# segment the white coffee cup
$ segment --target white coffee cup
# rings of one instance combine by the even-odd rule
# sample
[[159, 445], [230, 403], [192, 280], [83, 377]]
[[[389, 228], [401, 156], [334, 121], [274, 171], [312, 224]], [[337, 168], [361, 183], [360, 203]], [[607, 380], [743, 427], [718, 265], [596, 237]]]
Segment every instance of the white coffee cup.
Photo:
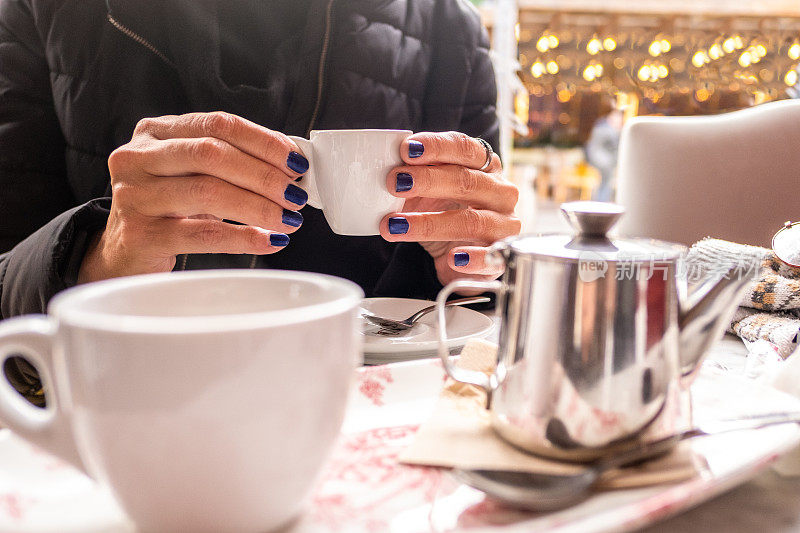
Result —
[[362, 351], [356, 311], [363, 295], [357, 284], [322, 274], [278, 271], [219, 270], [135, 276], [80, 286], [54, 297], [47, 314], [10, 319], [0, 323], [0, 362], [19, 352], [40, 371], [46, 392], [47, 408], [33, 407], [4, 380], [0, 378], [0, 417], [2, 423], [32, 442], [83, 469], [111, 491], [141, 531], [262, 532], [279, 526], [298, 514], [340, 430], [350, 383]]
[[386, 180], [391, 169], [403, 164], [400, 154], [401, 143], [413, 132], [405, 130], [357, 129], [353, 130], [315, 130], [310, 133], [310, 140], [292, 136], [309, 161], [309, 170], [298, 184], [309, 194], [308, 205], [322, 210], [331, 229], [337, 234], [357, 236], [378, 235], [380, 222], [386, 214], [402, 210], [405, 199], [392, 196], [386, 188]]

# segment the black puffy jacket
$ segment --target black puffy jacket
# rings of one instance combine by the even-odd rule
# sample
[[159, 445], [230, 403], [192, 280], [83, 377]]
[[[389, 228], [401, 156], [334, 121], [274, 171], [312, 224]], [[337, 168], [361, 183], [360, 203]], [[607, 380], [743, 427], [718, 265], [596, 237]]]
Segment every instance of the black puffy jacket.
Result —
[[[304, 35], [299, 36], [292, 96], [285, 108], [265, 105], [268, 88], [259, 86], [260, 51], [241, 47], [241, 22], [270, 16], [262, 1], [249, 0], [0, 0], [0, 253], [0, 308], [0, 318], [43, 311], [51, 296], [74, 283], [88, 237], [105, 225], [110, 198], [107, 158], [112, 150], [129, 141], [136, 123], [144, 117], [200, 111], [225, 110], [284, 133], [304, 136], [313, 129], [392, 128], [431, 131], [459, 130], [497, 144], [496, 91], [486, 38], [476, 11], [464, 0], [311, 0]], [[417, 243], [391, 244], [378, 237], [344, 237], [332, 233], [320, 212], [306, 206], [304, 223], [283, 252], [258, 258], [257, 266], [324, 272], [357, 281], [368, 296], [385, 295], [430, 298], [440, 289], [431, 259]], [[251, 257], [217, 255], [189, 256], [186, 268], [247, 267]]]

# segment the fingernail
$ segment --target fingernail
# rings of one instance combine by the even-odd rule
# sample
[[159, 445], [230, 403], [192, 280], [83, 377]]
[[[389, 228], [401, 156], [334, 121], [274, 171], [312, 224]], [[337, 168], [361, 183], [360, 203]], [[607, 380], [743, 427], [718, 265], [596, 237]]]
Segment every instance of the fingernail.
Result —
[[424, 147], [422, 143], [418, 141], [412, 140], [408, 142], [408, 150], [410, 158], [417, 158], [423, 155], [424, 151]]
[[459, 252], [454, 254], [454, 265], [458, 267], [462, 267], [468, 265], [470, 258], [468, 253], [464, 252]]
[[301, 206], [305, 205], [308, 199], [308, 195], [305, 190], [293, 184], [289, 184], [286, 189], [284, 193], [284, 198], [289, 201], [298, 205]]
[[271, 233], [270, 236], [270, 242], [271, 246], [278, 247], [284, 247], [288, 244], [290, 239], [288, 235], [281, 233]]
[[303, 222], [303, 217], [301, 213], [294, 211], [284, 209], [282, 215], [282, 223], [289, 226], [296, 227], [300, 227]]
[[391, 217], [388, 221], [388, 226], [390, 234], [404, 234], [408, 232], [410, 226], [408, 220], [402, 217]]
[[287, 159], [287, 167], [296, 172], [302, 174], [306, 172], [309, 167], [309, 163], [307, 159], [302, 155], [296, 152], [291, 151]]
[[396, 174], [396, 192], [405, 192], [411, 190], [413, 186], [413, 178], [410, 174], [403, 172]]

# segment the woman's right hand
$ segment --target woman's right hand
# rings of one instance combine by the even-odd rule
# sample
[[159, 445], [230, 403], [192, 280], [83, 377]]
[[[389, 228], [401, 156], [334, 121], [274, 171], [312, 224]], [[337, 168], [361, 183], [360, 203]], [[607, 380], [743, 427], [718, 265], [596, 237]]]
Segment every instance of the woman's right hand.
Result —
[[[111, 176], [112, 202], [107, 227], [91, 241], [80, 269], [78, 283], [135, 274], [170, 271], [174, 268], [178, 254], [193, 253], [271, 254], [285, 247], [289, 240], [286, 234], [295, 231], [303, 221], [298, 211], [307, 202], [307, 193], [292, 182], [308, 169], [308, 162], [288, 137], [231, 114], [214, 112], [144, 119], [136, 126], [131, 141], [112, 152], [108, 162]], [[225, 223], [222, 219], [238, 221], [241, 225]]]

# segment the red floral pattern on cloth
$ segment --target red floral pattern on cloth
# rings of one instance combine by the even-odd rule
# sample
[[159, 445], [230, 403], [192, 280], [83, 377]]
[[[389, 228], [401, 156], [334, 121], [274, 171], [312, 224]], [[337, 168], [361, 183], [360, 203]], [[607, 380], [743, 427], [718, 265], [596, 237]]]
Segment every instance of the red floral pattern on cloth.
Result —
[[34, 502], [19, 495], [14, 493], [0, 493], [0, 512], [15, 521], [21, 521], [25, 518], [27, 507]]
[[392, 530], [405, 531], [432, 531], [441, 529], [435, 523], [444, 516], [446, 523], [455, 518], [455, 527], [462, 529], [479, 528], [516, 523], [531, 517], [529, 513], [514, 510], [479, 495], [463, 498], [443, 504], [462, 486], [446, 469], [405, 465], [398, 462], [397, 457], [402, 450], [411, 443], [418, 429], [418, 425], [379, 428], [342, 436], [326, 469], [313, 499], [309, 518], [313, 529], [334, 532], [356, 532], [381, 533]]
[[417, 467], [400, 464], [397, 460], [398, 454], [410, 443], [418, 429], [418, 425], [378, 428], [342, 437], [327, 467], [313, 501], [312, 521], [327, 531], [356, 531], [381, 532], [389, 530], [391, 518], [414, 505], [432, 504], [445, 471], [437, 468]]
[[383, 395], [386, 388], [386, 384], [390, 384], [394, 382], [390, 368], [386, 366], [376, 366], [372, 367], [365, 367], [359, 374], [359, 391], [375, 405], [380, 406], [384, 405]]

